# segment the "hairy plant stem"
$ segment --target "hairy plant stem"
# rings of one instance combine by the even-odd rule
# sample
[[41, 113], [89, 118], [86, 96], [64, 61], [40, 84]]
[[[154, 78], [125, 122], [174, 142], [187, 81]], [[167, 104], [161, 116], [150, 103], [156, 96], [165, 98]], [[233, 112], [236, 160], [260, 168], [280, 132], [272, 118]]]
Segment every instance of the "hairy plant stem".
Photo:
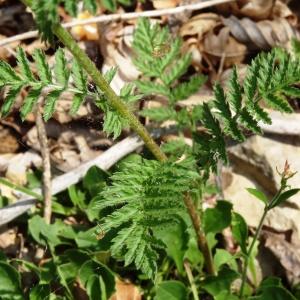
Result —
[[197, 244], [203, 255], [205, 264], [208, 274], [213, 275], [215, 275], [214, 266], [212, 257], [211, 252], [209, 248], [205, 234], [202, 229], [200, 217], [195, 206], [191, 197], [187, 192], [184, 196], [184, 202], [189, 214], [192, 221], [193, 226], [197, 235]]
[[100, 72], [95, 65], [78, 45], [68, 31], [63, 28], [62, 26], [57, 24], [53, 26], [53, 31], [59, 39], [67, 48], [73, 55], [83, 68], [90, 76], [98, 88], [104, 93], [109, 104], [123, 117], [127, 120], [131, 127], [140, 137], [145, 143], [148, 148], [159, 161], [164, 161], [168, 159], [153, 139], [149, 133], [145, 128], [139, 121], [137, 117], [130, 111], [126, 105], [116, 94], [104, 78]]
[[[87, 73], [92, 79], [98, 88], [104, 93], [109, 104], [123, 117], [127, 120], [130, 126], [142, 140], [158, 161], [166, 161], [167, 157], [154, 140], [145, 127], [141, 124], [136, 116], [128, 109], [126, 105], [116, 94], [107, 82], [95, 65], [78, 45], [69, 32], [59, 24], [55, 24], [52, 28], [53, 32], [58, 38], [73, 55]], [[196, 232], [199, 247], [203, 254], [208, 274], [214, 275], [213, 261], [211, 255], [204, 232], [202, 231], [200, 218], [196, 208], [190, 196], [184, 195], [184, 201]], [[31, 9], [32, 4], [32, 0], [20, 0]]]
[[249, 260], [250, 257], [256, 242], [258, 238], [260, 233], [266, 216], [269, 210], [267, 205], [264, 210], [264, 212], [260, 220], [259, 224], [252, 241], [244, 261], [244, 266], [242, 274], [242, 279], [239, 296], [240, 296], [241, 300], [243, 297], [244, 290], [247, 277], [247, 272], [248, 268]]

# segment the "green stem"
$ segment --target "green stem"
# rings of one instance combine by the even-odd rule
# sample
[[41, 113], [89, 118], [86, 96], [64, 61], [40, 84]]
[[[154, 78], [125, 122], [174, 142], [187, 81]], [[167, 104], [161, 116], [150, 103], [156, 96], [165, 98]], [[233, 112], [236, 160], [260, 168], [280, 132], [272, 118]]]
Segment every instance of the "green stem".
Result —
[[240, 291], [240, 298], [242, 298], [246, 281], [248, 265], [249, 263], [249, 259], [253, 250], [253, 248], [258, 238], [263, 225], [263, 223], [267, 214], [270, 209], [272, 209], [272, 205], [273, 203], [282, 192], [286, 186], [282, 185], [270, 202], [265, 207], [264, 212], [260, 220], [258, 227], [251, 244], [247, 253], [247, 255], [245, 259], [243, 272], [242, 275], [242, 281]]
[[0, 177], [0, 183], [9, 187], [15, 190], [17, 190], [23, 193], [33, 197], [37, 199], [38, 200], [42, 201], [43, 200], [43, 196], [37, 193], [36, 193], [29, 189], [15, 184], [5, 179]]
[[244, 291], [244, 289], [247, 277], [247, 272], [249, 263], [249, 259], [253, 250], [253, 249], [261, 231], [265, 218], [269, 210], [268, 207], [265, 207], [264, 212], [261, 218], [257, 229], [250, 246], [245, 259], [244, 263], [244, 267], [242, 275], [242, 279], [240, 291], [240, 298], [242, 299]]
[[[69, 32], [65, 29], [59, 24], [55, 24], [52, 28], [53, 32], [58, 38], [73, 55], [79, 63], [83, 68], [90, 76], [96, 85], [105, 95], [108, 102], [123, 118], [127, 120], [130, 126], [143, 141], [148, 148], [159, 161], [166, 161], [167, 157], [153, 139], [149, 133], [145, 128], [139, 121], [137, 117], [131, 112], [123, 101], [116, 94], [107, 82], [101, 73], [90, 59], [86, 54], [78, 45]], [[21, 0], [25, 5], [31, 8], [32, 4], [32, 0]]]
[[197, 236], [197, 241], [198, 247], [201, 251], [203, 255], [207, 273], [210, 275], [215, 275], [214, 265], [212, 255], [204, 232], [202, 228], [201, 220], [199, 214], [191, 197], [189, 193], [184, 194], [184, 202], [192, 222], [195, 231]]
[[190, 265], [186, 260], [184, 263], [184, 267], [186, 271], [188, 279], [190, 283], [191, 289], [193, 294], [194, 300], [200, 300], [198, 294], [197, 286], [196, 286], [194, 278], [191, 270]]
[[127, 120], [131, 127], [141, 138], [145, 143], [148, 148], [159, 161], [165, 161], [168, 159], [156, 143], [152, 138], [149, 133], [145, 128], [139, 121], [137, 117], [130, 111], [126, 105], [116, 94], [107, 82], [95, 65], [78, 45], [68, 31], [64, 29], [61, 25], [57, 24], [53, 26], [53, 31], [59, 39], [73, 55], [83, 68], [90, 76], [98, 88], [105, 94], [106, 98], [109, 103], [121, 116]]

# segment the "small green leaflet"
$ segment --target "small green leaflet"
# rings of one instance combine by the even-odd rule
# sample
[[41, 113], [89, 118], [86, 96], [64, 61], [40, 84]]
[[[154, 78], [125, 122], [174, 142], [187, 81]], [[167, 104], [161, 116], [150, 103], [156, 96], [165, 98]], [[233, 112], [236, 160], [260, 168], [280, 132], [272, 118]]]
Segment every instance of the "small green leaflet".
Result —
[[265, 206], [268, 205], [268, 199], [267, 197], [263, 192], [253, 188], [247, 188], [246, 190], [252, 195], [264, 203]]

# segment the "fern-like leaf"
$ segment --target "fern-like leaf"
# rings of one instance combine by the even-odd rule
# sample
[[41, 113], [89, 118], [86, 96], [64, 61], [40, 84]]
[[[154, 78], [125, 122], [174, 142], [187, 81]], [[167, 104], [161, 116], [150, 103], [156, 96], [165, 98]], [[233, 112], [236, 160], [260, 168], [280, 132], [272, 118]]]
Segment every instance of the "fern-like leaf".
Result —
[[22, 79], [19, 77], [15, 71], [10, 65], [3, 61], [0, 61], [0, 77], [2, 82], [1, 86], [6, 85], [10, 86], [11, 85], [15, 85], [20, 84], [22, 83]]
[[178, 79], [185, 74], [191, 62], [191, 57], [189, 54], [181, 55], [181, 51], [182, 40], [178, 38], [173, 39], [167, 28], [162, 28], [157, 24], [152, 24], [147, 18], [141, 18], [134, 33], [133, 48], [136, 55], [134, 62], [137, 68], [143, 73], [144, 77], [136, 82], [136, 86], [140, 92], [146, 95], [161, 95], [169, 100], [169, 107], [156, 108], [143, 110], [141, 114], [157, 122], [162, 122], [168, 120], [174, 120], [181, 126], [190, 122], [187, 110], [183, 109], [178, 111], [175, 106], [177, 101], [185, 99], [197, 91], [204, 82], [205, 76], [194, 76], [188, 81], [184, 83], [179, 83]]
[[213, 115], [209, 107], [206, 103], [203, 104], [202, 119], [205, 126], [211, 134], [211, 138], [210, 142], [211, 148], [208, 152], [214, 151], [214, 159], [216, 160], [220, 157], [223, 161], [228, 162], [227, 157], [225, 145], [224, 136], [222, 132], [220, 124], [216, 118]]
[[157, 268], [156, 262], [158, 258], [157, 248], [164, 248], [164, 244], [153, 236], [152, 228], [157, 226], [163, 228], [178, 221], [185, 213], [182, 193], [188, 191], [193, 193], [196, 188], [196, 183], [200, 178], [198, 174], [192, 170], [190, 170], [179, 164], [169, 163], [161, 163], [156, 161], [144, 160], [140, 163], [130, 163], [126, 164], [122, 172], [117, 172], [111, 177], [112, 181], [112, 185], [106, 188], [98, 199], [100, 208], [112, 207], [116, 205], [120, 206], [111, 214], [104, 218], [104, 222], [102, 228], [107, 231], [113, 228], [120, 228], [117, 235], [112, 241], [111, 251], [113, 256], [120, 258], [124, 256], [125, 266], [135, 262], [136, 267], [151, 278], [155, 275]]
[[161, 107], [159, 107], [155, 108], [143, 109], [139, 114], [145, 117], [148, 117], [153, 120], [157, 122], [161, 122], [165, 120], [172, 120], [176, 119], [176, 112], [171, 108]]
[[[119, 136], [123, 128], [129, 127], [127, 120], [122, 117], [118, 112], [109, 105], [107, 100], [101, 91], [98, 90], [99, 96], [95, 104], [104, 111], [104, 117], [103, 130], [109, 135], [113, 135], [114, 139]], [[120, 97], [127, 105], [130, 110], [134, 101], [138, 101], [141, 97], [140, 95], [136, 95], [135, 96], [133, 86], [135, 85], [129, 84], [123, 86], [120, 92]], [[116, 68], [111, 68], [104, 76], [108, 83], [110, 83], [115, 75], [117, 70]]]
[[[75, 114], [78, 110], [88, 95], [94, 98], [105, 113], [103, 127], [107, 134], [111, 134], [116, 138], [124, 127], [128, 126], [127, 122], [115, 111], [109, 105], [101, 91], [90, 92], [88, 89], [88, 76], [75, 59], [68, 64], [63, 50], [59, 48], [55, 54], [55, 64], [52, 72], [45, 55], [41, 50], [36, 50], [33, 55], [34, 60], [37, 71], [37, 76], [34, 76], [30, 68], [30, 64], [23, 49], [17, 49], [18, 57], [17, 63], [20, 71], [20, 75], [6, 62], [0, 61], [0, 87], [7, 87], [8, 91], [3, 105], [1, 109], [1, 116], [7, 115], [13, 106], [16, 97], [23, 88], [28, 88], [29, 90], [20, 111], [22, 119], [26, 119], [27, 115], [34, 110], [35, 105], [39, 99], [44, 102], [44, 112], [43, 116], [46, 121], [50, 119], [55, 111], [57, 102], [64, 91], [70, 91], [73, 95], [73, 102], [71, 108], [70, 113]], [[130, 105], [134, 102], [140, 99], [141, 95], [134, 95], [133, 85], [126, 85], [121, 91], [121, 99]], [[106, 80], [111, 81], [117, 70], [116, 68], [112, 68], [105, 76]], [[40, 99], [42, 95], [44, 99]]]
[[191, 62], [191, 56], [190, 54], [186, 54], [175, 64], [171, 67], [171, 68], [167, 73], [162, 75], [161, 78], [164, 83], [169, 86], [176, 80], [180, 78], [187, 70]]
[[[75, 113], [83, 101], [87, 94], [87, 76], [75, 60], [73, 63], [73, 72], [72, 74], [74, 85], [69, 82], [70, 75], [71, 73], [63, 51], [61, 48], [56, 52], [55, 57], [54, 76], [46, 60], [45, 54], [40, 50], [36, 50], [33, 55], [34, 60], [37, 71], [37, 77], [34, 76], [30, 68], [30, 64], [23, 49], [19, 48], [17, 51], [17, 61], [20, 72], [19, 74], [5, 62], [1, 61], [0, 64], [0, 81], [6, 79], [2, 85], [8, 87], [9, 91], [1, 111], [1, 115], [6, 115], [11, 109], [15, 100], [15, 99], [22, 88], [29, 88], [28, 94], [25, 98], [20, 112], [23, 121], [29, 113], [33, 111], [36, 103], [41, 96], [45, 96], [44, 118], [47, 120], [51, 117], [55, 110], [56, 103], [63, 91], [64, 91], [69, 89], [82, 96], [78, 102], [78, 97], [75, 97], [76, 102], [72, 107], [72, 112]], [[44, 95], [43, 91], [46, 89], [48, 94]]]
[[245, 140], [243, 135], [238, 127], [238, 122], [237, 124], [236, 118], [233, 117], [231, 111], [229, 104], [226, 100], [226, 97], [223, 89], [218, 82], [215, 86], [214, 91], [215, 98], [214, 102], [215, 106], [219, 111], [219, 116], [223, 119], [224, 125], [224, 131], [235, 139], [241, 141]]
[[263, 98], [269, 106], [279, 111], [285, 112], [287, 113], [291, 113], [293, 110], [288, 102], [284, 96], [279, 94], [267, 94], [263, 96]]
[[35, 19], [37, 24], [38, 29], [42, 38], [42, 40], [52, 43], [54, 42], [54, 36], [52, 30], [53, 25], [58, 23], [59, 22], [59, 18], [57, 13], [57, 9], [60, 2], [59, 0], [50, 0], [52, 1], [44, 0], [33, 0], [32, 3], [32, 9], [35, 15]]
[[248, 129], [257, 134], [261, 134], [262, 133], [261, 129], [258, 125], [258, 123], [245, 107], [240, 112], [239, 116], [239, 120], [243, 126], [247, 129]]
[[228, 98], [231, 105], [235, 113], [238, 113], [240, 110], [242, 106], [242, 88], [240, 84], [239, 85], [239, 80], [236, 67], [234, 67], [232, 73], [232, 75], [229, 82], [229, 96]]
[[200, 121], [212, 136], [202, 135], [205, 142], [201, 143], [199, 136], [197, 139], [198, 147], [197, 153], [203, 156], [201, 166], [208, 162], [213, 170], [217, 165], [212, 165], [212, 161], [216, 161], [211, 153], [213, 152], [226, 161], [226, 156], [224, 136], [229, 135], [235, 140], [241, 141], [245, 138], [240, 128], [245, 128], [255, 133], [262, 133], [257, 122], [261, 121], [271, 125], [271, 120], [267, 111], [263, 108], [262, 101], [269, 106], [280, 111], [290, 113], [292, 109], [287, 99], [288, 96], [296, 97], [300, 94], [300, 90], [294, 85], [300, 81], [300, 59], [294, 59], [284, 51], [274, 50], [270, 53], [260, 55], [253, 60], [247, 71], [243, 86], [240, 85], [236, 68], [234, 68], [229, 83], [228, 95], [227, 96], [220, 84], [216, 84], [214, 90], [214, 101], [210, 103], [210, 107], [206, 104], [194, 108], [192, 115], [195, 122]]

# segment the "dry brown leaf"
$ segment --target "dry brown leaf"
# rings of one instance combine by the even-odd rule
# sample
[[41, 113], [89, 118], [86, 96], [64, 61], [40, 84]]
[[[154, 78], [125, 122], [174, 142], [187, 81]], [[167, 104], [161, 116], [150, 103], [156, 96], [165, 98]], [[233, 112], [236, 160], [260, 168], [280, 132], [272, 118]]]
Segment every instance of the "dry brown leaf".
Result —
[[15, 155], [16, 154], [9, 153], [7, 154], [1, 154], [0, 157], [0, 172], [2, 172], [6, 171], [7, 167], [8, 166], [10, 161]]
[[269, 17], [272, 12], [273, 4], [274, 6], [274, 0], [252, 0], [248, 1], [244, 1], [247, 3], [241, 7], [240, 12], [243, 15], [250, 17], [254, 19], [264, 19]]
[[204, 13], [195, 16], [190, 19], [187, 23], [183, 24], [179, 32], [179, 34], [183, 37], [195, 35], [197, 35], [198, 40], [202, 40], [204, 35], [216, 26], [221, 21], [220, 17], [216, 14], [212, 13]]
[[0, 153], [16, 153], [19, 148], [19, 144], [17, 138], [13, 135], [9, 129], [4, 127], [0, 125]]
[[141, 294], [138, 288], [131, 283], [124, 282], [118, 279], [116, 279], [116, 284], [115, 289], [116, 287], [116, 292], [111, 296], [109, 300], [141, 300], [142, 298]]
[[273, 20], [268, 20], [260, 21], [256, 23], [248, 18], [244, 18], [240, 20], [235, 17], [234, 15], [229, 18], [224, 18], [223, 23], [230, 28], [230, 31], [234, 38], [240, 42], [248, 46], [249, 49], [262, 49], [266, 50], [278, 45], [285, 46], [290, 41], [292, 37], [299, 37], [300, 35], [296, 28], [291, 26], [289, 22], [284, 18], [277, 18]]
[[79, 166], [81, 162], [80, 157], [76, 150], [69, 150], [67, 146], [61, 144], [59, 148], [55, 149], [51, 154], [51, 159], [55, 164], [57, 169], [58, 169], [64, 172], [67, 172]]
[[92, 149], [90, 145], [92, 140], [99, 140], [99, 135], [91, 133], [87, 129], [84, 134], [84, 130], [80, 131], [75, 128], [72, 130], [66, 130], [60, 133], [58, 140], [55, 142], [51, 148], [51, 158], [55, 166], [59, 169], [65, 172], [70, 171], [84, 162], [88, 161], [100, 155], [102, 151]]
[[243, 61], [246, 54], [247, 50], [246, 46], [239, 42], [235, 39], [229, 35], [229, 28], [223, 27], [218, 34], [211, 32], [205, 37], [203, 45], [203, 51], [207, 53], [211, 59], [212, 62], [217, 64], [223, 56], [224, 59], [224, 67], [226, 68], [232, 66], [232, 65], [241, 63]]
[[81, 161], [84, 162], [92, 159], [99, 155], [102, 152], [98, 151], [92, 150], [89, 146], [85, 137], [81, 136], [74, 136], [74, 140], [79, 151]]
[[6, 254], [10, 253], [11, 254], [16, 254], [17, 246], [18, 248], [17, 235], [17, 229], [15, 228], [9, 228], [11, 229], [2, 230], [4, 231], [0, 232], [0, 249], [2, 249]]
[[191, 63], [195, 68], [197, 70], [201, 70], [201, 67], [202, 55], [199, 49], [199, 43], [197, 38], [191, 37], [186, 40], [185, 40], [183, 44], [182, 51], [184, 53], [190, 53], [192, 58]]
[[272, 11], [272, 17], [273, 19], [278, 18], [285, 18], [291, 25], [296, 26], [297, 24], [298, 19], [297, 17], [290, 9], [286, 4], [279, 0], [276, 0], [275, 4]]
[[140, 73], [133, 64], [132, 59], [133, 54], [132, 52], [131, 45], [133, 37], [134, 26], [128, 26], [122, 27], [120, 23], [116, 23], [106, 26], [97, 26], [100, 33], [101, 39], [100, 37], [99, 45], [102, 54], [104, 58], [104, 63], [102, 67], [103, 74], [111, 68], [116, 66], [118, 67], [118, 71], [111, 84], [112, 88], [118, 93], [122, 87], [125, 83], [130, 82], [137, 79]]

